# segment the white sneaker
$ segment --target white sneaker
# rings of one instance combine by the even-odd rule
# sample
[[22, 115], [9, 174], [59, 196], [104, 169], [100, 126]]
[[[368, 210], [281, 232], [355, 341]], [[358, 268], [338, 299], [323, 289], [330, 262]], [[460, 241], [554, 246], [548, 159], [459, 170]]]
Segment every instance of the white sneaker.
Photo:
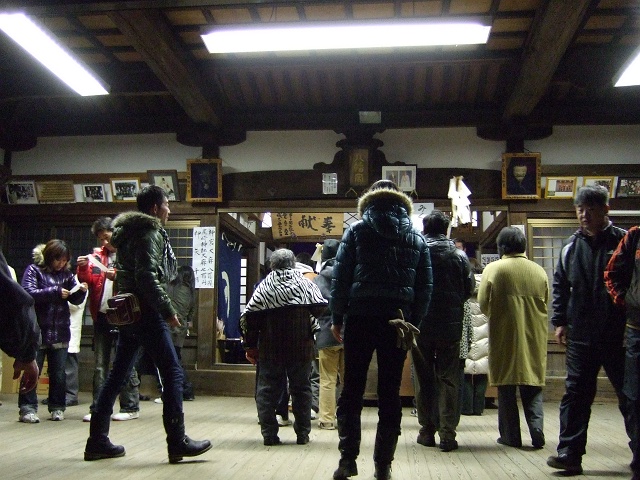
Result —
[[135, 411], [136, 412], [122, 412], [114, 414], [111, 417], [112, 420], [117, 421], [126, 421], [139, 418], [139, 412]]
[[311, 420], [313, 420], [317, 419], [317, 412], [315, 412], [312, 408], [310, 415]]
[[51, 420], [54, 421], [60, 421], [64, 420], [64, 412], [61, 410], [55, 410], [51, 412]]
[[36, 413], [32, 412], [28, 412], [30, 413], [25, 413], [20, 415], [19, 418], [19, 422], [26, 423], [38, 423], [41, 421], [40, 420]]
[[276, 418], [279, 426], [287, 426], [292, 425], [292, 421], [288, 419], [282, 419], [284, 418], [280, 415], [276, 415]]
[[90, 422], [91, 420], [91, 418], [92, 414], [90, 413], [86, 415], [83, 418], [83, 422]]
[[163, 404], [162, 398], [160, 397], [159, 397], [154, 400], [154, 403], [159, 404]]

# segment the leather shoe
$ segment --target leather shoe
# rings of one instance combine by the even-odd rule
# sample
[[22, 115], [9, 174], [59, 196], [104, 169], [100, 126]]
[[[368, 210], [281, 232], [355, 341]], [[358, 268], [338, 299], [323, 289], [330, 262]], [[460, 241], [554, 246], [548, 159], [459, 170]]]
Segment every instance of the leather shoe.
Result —
[[422, 445], [426, 447], [436, 447], [435, 434], [432, 433], [420, 432], [417, 438], [417, 443]]
[[518, 448], [522, 447], [522, 445], [521, 443], [513, 444], [510, 443], [505, 440], [501, 437], [499, 437], [496, 441], [498, 444], [511, 447]]
[[375, 467], [374, 478], [378, 480], [391, 480], [391, 464], [382, 464], [376, 462]]
[[350, 477], [358, 475], [358, 471], [356, 461], [355, 459], [347, 458], [344, 457], [340, 459], [338, 468], [334, 471], [333, 476], [333, 480], [345, 480]]
[[305, 445], [309, 443], [309, 435], [303, 434], [297, 436], [297, 441], [295, 442], [299, 445]]
[[566, 474], [574, 475], [581, 474], [583, 471], [581, 464], [581, 457], [573, 456], [566, 454], [558, 454], [560, 455], [548, 457], [547, 461], [547, 465], [555, 469], [564, 470]]
[[279, 437], [275, 436], [276, 437], [264, 437], [263, 445], [267, 446], [271, 446], [280, 445], [281, 443], [281, 439], [280, 441]]
[[441, 440], [439, 446], [440, 450], [443, 452], [449, 452], [458, 449], [458, 443], [456, 440], [452, 439], [453, 440]]

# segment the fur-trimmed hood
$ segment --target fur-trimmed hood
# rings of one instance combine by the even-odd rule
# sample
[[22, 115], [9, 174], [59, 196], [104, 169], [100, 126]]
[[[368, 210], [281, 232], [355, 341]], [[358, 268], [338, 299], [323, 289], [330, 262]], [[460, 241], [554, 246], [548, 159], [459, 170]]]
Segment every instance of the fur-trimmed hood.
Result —
[[163, 227], [160, 219], [137, 211], [129, 211], [121, 214], [116, 217], [112, 223], [113, 233], [110, 243], [117, 248], [128, 238], [137, 237], [150, 230], [159, 230]]
[[410, 216], [413, 211], [412, 202], [410, 198], [405, 194], [401, 192], [389, 189], [382, 188], [365, 193], [360, 199], [358, 203], [358, 212], [361, 216], [364, 223], [368, 225], [382, 237], [393, 240], [397, 239], [410, 232], [413, 228], [412, 222]]
[[45, 246], [44, 242], [43, 244], [39, 244], [33, 248], [32, 252], [32, 256], [34, 264], [40, 267], [44, 267], [44, 255], [43, 253]]

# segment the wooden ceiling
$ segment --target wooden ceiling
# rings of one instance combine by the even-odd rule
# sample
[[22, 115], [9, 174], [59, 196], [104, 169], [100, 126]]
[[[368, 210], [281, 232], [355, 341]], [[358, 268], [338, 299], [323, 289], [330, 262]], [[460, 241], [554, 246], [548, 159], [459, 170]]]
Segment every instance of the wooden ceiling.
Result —
[[[372, 127], [377, 131], [393, 128], [474, 126], [481, 137], [502, 140], [540, 138], [548, 135], [555, 124], [640, 124], [640, 88], [614, 88], [611, 80], [640, 43], [640, 2], [634, 0], [499, 0], [351, 1], [221, 0], [75, 1], [2, 2], [37, 19], [110, 85], [110, 96], [78, 97], [0, 32], [0, 147], [7, 151], [29, 149], [40, 136], [176, 132], [180, 141], [188, 145], [231, 145], [242, 141], [250, 130], [332, 129], [340, 132], [360, 128], [358, 111], [381, 111], [382, 123]], [[328, 20], [486, 16], [493, 26], [487, 45], [402, 50], [360, 51], [210, 55], [199, 36], [205, 25]]]

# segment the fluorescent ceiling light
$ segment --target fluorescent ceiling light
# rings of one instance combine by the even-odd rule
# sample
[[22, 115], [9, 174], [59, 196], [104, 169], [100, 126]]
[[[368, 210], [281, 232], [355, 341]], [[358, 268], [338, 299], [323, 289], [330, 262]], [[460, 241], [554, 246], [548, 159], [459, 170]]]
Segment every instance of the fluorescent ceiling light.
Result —
[[615, 87], [620, 87], [629, 86], [640, 85], [640, 48], [631, 56], [631, 58], [625, 65], [622, 70], [622, 72], [615, 83]]
[[105, 95], [109, 93], [105, 88], [79, 61], [75, 59], [60, 45], [54, 39], [53, 35], [35, 23], [22, 13], [0, 13], [0, 30], [2, 30], [35, 58], [74, 90], [82, 96], [99, 95]]
[[224, 53], [337, 49], [364, 48], [413, 47], [426, 46], [474, 44], [486, 43], [491, 27], [476, 19], [467, 21], [459, 20], [448, 22], [432, 20], [396, 19], [387, 21], [345, 22], [317, 22], [300, 24], [273, 24], [230, 26], [216, 26], [201, 35], [206, 46], [210, 53]]

